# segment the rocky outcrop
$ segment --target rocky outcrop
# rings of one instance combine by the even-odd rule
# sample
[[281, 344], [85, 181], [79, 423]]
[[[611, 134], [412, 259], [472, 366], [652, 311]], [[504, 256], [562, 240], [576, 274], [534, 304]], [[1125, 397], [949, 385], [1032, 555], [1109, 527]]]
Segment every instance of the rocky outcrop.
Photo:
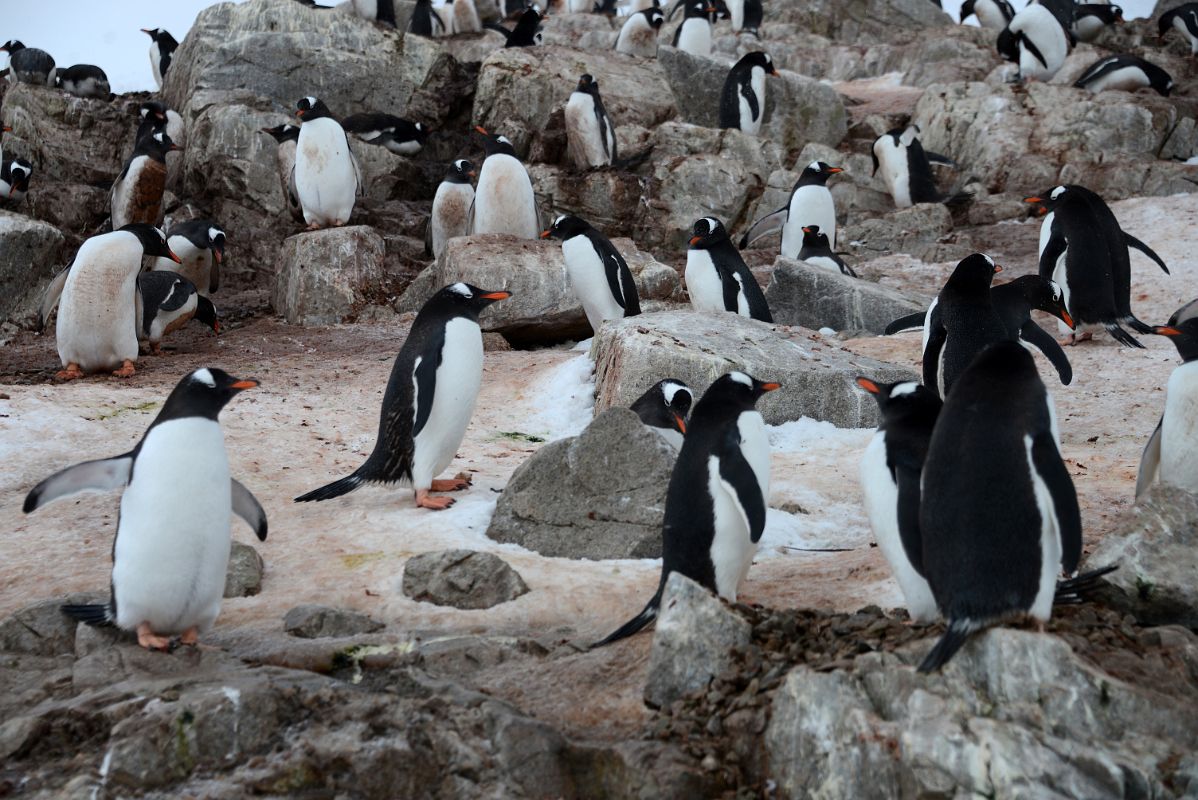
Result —
[[272, 300], [273, 308], [291, 324], [308, 325], [326, 325], [350, 321], [369, 303], [383, 295], [385, 242], [370, 228], [363, 225], [307, 232], [290, 237], [283, 242]]
[[866, 219], [846, 225], [838, 232], [837, 247], [847, 247], [861, 259], [870, 259], [884, 254], [901, 253], [927, 261], [959, 259], [969, 254], [968, 248], [953, 245], [941, 246], [953, 229], [952, 215], [944, 205], [929, 203], [895, 211], [872, 219]]
[[547, 443], [516, 470], [499, 500], [486, 534], [495, 541], [517, 544], [546, 556], [595, 559], [624, 558], [655, 558], [661, 556], [661, 531], [667, 489], [676, 454], [661, 437], [644, 426], [634, 412], [622, 407], [599, 414], [581, 435]]
[[774, 318], [777, 323], [814, 329], [830, 328], [837, 331], [865, 331], [880, 335], [890, 322], [900, 317], [927, 309], [927, 302], [910, 298], [895, 290], [863, 279], [851, 277], [803, 262], [780, 258], [775, 261], [770, 281], [765, 294]]
[[63, 266], [65, 238], [54, 226], [17, 214], [0, 211], [0, 322], [30, 323], [37, 313], [45, 287]]
[[952, 25], [952, 19], [935, 4], [920, 0], [817, 0], [813, 2], [781, 6], [770, 21], [788, 23], [808, 32], [847, 42], [886, 42], [915, 33], [922, 33], [930, 29]]
[[484, 609], [513, 600], [527, 593], [529, 589], [519, 574], [502, 559], [494, 554], [462, 549], [456, 549], [419, 554], [409, 559], [404, 566], [402, 589], [404, 594], [417, 601], [465, 609]]
[[285, 631], [294, 636], [307, 639], [335, 637], [345, 637], [374, 632], [385, 628], [384, 624], [372, 619], [366, 615], [352, 610], [331, 608], [318, 605], [301, 605], [290, 609], [284, 617], [283, 623]]

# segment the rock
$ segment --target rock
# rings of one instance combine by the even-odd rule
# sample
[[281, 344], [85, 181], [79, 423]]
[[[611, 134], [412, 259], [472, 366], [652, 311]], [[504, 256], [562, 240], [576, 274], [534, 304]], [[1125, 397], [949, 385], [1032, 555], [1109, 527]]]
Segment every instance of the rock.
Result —
[[[444, 286], [459, 281], [466, 281], [482, 288], [512, 291], [512, 297], [485, 310], [480, 319], [483, 330], [501, 333], [512, 345], [523, 346], [586, 339], [592, 334], [581, 305], [569, 285], [559, 242], [530, 240], [499, 234], [485, 234], [451, 239], [441, 260], [427, 269], [409, 288], [400, 301], [399, 312], [418, 310], [431, 295]], [[670, 298], [679, 284], [677, 273], [636, 248], [632, 240], [614, 239], [613, 244], [625, 258], [636, 282], [641, 301]]]
[[[711, 128], [718, 128], [720, 96], [733, 62], [725, 58], [696, 55], [664, 44], [658, 50], [657, 61], [664, 73], [679, 112], [679, 118], [686, 123]], [[767, 86], [767, 94], [774, 86]]]
[[301, 233], [287, 238], [283, 243], [271, 304], [290, 324], [311, 325], [328, 325], [352, 320], [368, 304], [383, 295], [385, 243], [371, 227], [352, 226]]
[[891, 212], [883, 216], [847, 224], [837, 233], [837, 248], [850, 247], [853, 254], [864, 260], [891, 253], [901, 253], [927, 261], [939, 261], [963, 258], [970, 253], [965, 248], [940, 243], [953, 229], [952, 216], [943, 204], [926, 203]]
[[651, 313], [605, 325], [596, 336], [591, 350], [596, 363], [596, 409], [628, 405], [664, 375], [674, 376], [701, 394], [719, 376], [731, 370], [742, 370], [761, 379], [781, 382], [783, 388], [764, 397], [757, 405], [767, 424], [778, 424], [806, 416], [842, 427], [871, 427], [877, 424], [876, 404], [853, 383], [857, 375], [866, 374], [881, 382], [918, 379], [908, 369], [852, 354], [832, 342], [805, 331], [770, 325], [733, 314], [700, 313], [690, 310]]
[[1101, 595], [1104, 602], [1132, 614], [1144, 624], [1157, 625], [1174, 623], [1198, 629], [1198, 588], [1193, 579], [1198, 562], [1198, 496], [1173, 486], [1158, 483], [1116, 520], [1110, 533], [1102, 539], [1087, 560], [1087, 565], [1119, 564], [1119, 569], [1103, 578], [1107, 585]]
[[63, 265], [65, 237], [54, 226], [14, 213], [0, 210], [0, 322], [30, 323], [36, 315], [46, 286]]
[[513, 600], [527, 593], [529, 589], [519, 574], [502, 559], [494, 554], [462, 549], [453, 549], [420, 554], [412, 557], [405, 563], [402, 587], [404, 594], [414, 600], [464, 609], [482, 609]]
[[865, 330], [875, 334], [882, 334], [889, 323], [899, 317], [925, 310], [929, 302], [908, 297], [893, 289], [863, 279], [850, 277], [802, 262], [780, 258], [775, 261], [770, 282], [766, 290], [766, 298], [776, 323], [794, 326], [802, 325], [810, 329], [832, 328], [837, 331]]
[[486, 534], [495, 541], [517, 544], [548, 557], [600, 559], [621, 558], [656, 558], [661, 556], [661, 533], [666, 493], [676, 454], [664, 440], [641, 423], [636, 414], [627, 408], [614, 408], [599, 414], [580, 436], [562, 439], [543, 446], [516, 469], [499, 500]]
[[792, 24], [804, 31], [846, 42], [885, 42], [913, 34], [926, 35], [927, 31], [953, 26], [953, 19], [933, 3], [922, 0], [817, 0], [813, 2], [781, 5], [771, 17], [771, 21]]
[[732, 649], [745, 647], [750, 643], [752, 627], [748, 622], [729, 608], [725, 602], [694, 581], [677, 572], [672, 572], [666, 582], [650, 652], [649, 671], [644, 696], [645, 703], [654, 708], [666, 707], [685, 694], [706, 687], [712, 678], [734, 665]]
[[37, 602], [21, 608], [0, 622], [0, 652], [48, 656], [70, 654], [74, 652], [76, 622], [61, 612], [62, 599]]
[[285, 631], [294, 636], [307, 639], [334, 637], [345, 637], [374, 632], [383, 629], [385, 625], [372, 619], [366, 615], [351, 610], [331, 608], [317, 605], [300, 605], [289, 610], [283, 620]]
[[230, 598], [257, 595], [261, 590], [264, 567], [263, 559], [254, 547], [233, 540], [228, 564], [223, 598]]
[[821, 144], [830, 147], [836, 147], [846, 136], [848, 116], [842, 98], [830, 85], [788, 70], [779, 70], [780, 80], [770, 80], [766, 95], [765, 114], [761, 135], [775, 142], [788, 152], [797, 152], [810, 143]]

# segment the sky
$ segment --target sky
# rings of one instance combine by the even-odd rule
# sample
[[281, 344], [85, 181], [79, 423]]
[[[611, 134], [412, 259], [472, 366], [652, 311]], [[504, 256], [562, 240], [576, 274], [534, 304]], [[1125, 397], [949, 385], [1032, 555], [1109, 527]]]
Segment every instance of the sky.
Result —
[[[50, 53], [59, 66], [66, 67], [78, 63], [98, 64], [107, 73], [114, 93], [155, 89], [148, 54], [151, 41], [141, 28], [165, 28], [181, 42], [199, 10], [214, 3], [210, 0], [51, 0], [3, 0], [3, 13], [0, 17], [0, 41], [18, 39], [28, 46], [38, 47]], [[1127, 18], [1151, 14], [1155, 0], [1119, 0]], [[959, 8], [959, 0], [943, 0], [954, 16]], [[766, 0], [766, 15], [770, 2], [794, 2], [799, 0]], [[1025, 0], [1013, 0], [1017, 8], [1025, 5]], [[324, 5], [334, 5], [333, 0], [319, 0]]]

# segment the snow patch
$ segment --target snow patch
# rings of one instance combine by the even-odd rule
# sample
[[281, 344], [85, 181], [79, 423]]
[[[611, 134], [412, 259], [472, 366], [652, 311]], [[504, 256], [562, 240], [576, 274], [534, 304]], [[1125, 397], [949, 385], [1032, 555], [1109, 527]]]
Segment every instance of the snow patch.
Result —
[[[583, 354], [562, 363], [533, 382], [523, 394], [527, 415], [520, 424], [520, 430], [541, 436], [550, 441], [580, 434], [593, 418], [595, 389], [594, 364], [589, 355]], [[581, 349], [581, 344], [574, 349]]]

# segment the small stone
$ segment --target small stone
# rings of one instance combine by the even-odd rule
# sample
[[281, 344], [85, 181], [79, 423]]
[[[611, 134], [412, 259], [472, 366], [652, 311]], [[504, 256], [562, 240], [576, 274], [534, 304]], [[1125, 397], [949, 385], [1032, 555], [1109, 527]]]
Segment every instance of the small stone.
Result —
[[384, 624], [358, 612], [346, 609], [338, 609], [316, 605], [302, 605], [290, 609], [284, 617], [284, 627], [288, 634], [301, 638], [310, 638], [343, 637], [375, 632], [384, 628]]
[[255, 548], [242, 542], [232, 542], [226, 577], [226, 582], [223, 597], [230, 598], [257, 595], [261, 590], [264, 568], [263, 560]]
[[464, 609], [482, 609], [513, 600], [527, 593], [529, 589], [519, 574], [504, 561], [494, 554], [462, 549], [455, 549], [420, 554], [409, 559], [404, 568], [402, 588], [405, 595], [415, 600]]

